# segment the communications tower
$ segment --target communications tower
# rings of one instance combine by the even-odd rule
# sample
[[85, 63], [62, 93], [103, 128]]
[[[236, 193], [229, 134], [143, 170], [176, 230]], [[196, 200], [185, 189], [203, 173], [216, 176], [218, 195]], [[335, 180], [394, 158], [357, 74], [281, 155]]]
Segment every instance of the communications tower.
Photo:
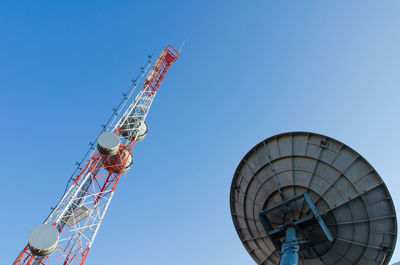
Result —
[[13, 265], [37, 265], [52, 264], [73, 265], [84, 264], [122, 174], [126, 173], [131, 169], [133, 162], [132, 150], [135, 144], [143, 140], [148, 132], [148, 126], [145, 120], [156, 94], [172, 64], [179, 58], [179, 52], [169, 45], [153, 64], [150, 55], [146, 64], [136, 79], [132, 81], [132, 85], [117, 108], [113, 109], [113, 114], [103, 128], [97, 139], [97, 146], [91, 142], [90, 148], [75, 170], [68, 183], [72, 183], [67, 189], [62, 198], [43, 223], [33, 228], [28, 237], [28, 243], [14, 261]]

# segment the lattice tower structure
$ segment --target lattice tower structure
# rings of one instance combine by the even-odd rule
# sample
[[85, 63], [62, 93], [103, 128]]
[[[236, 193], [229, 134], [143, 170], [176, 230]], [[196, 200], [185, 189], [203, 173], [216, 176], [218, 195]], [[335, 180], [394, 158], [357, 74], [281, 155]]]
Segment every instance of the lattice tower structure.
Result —
[[179, 58], [179, 52], [169, 45], [161, 54], [155, 63], [152, 63], [150, 55], [144, 67], [141, 68], [141, 72], [133, 82], [127, 93], [123, 94], [123, 99], [117, 108], [113, 109], [113, 113], [107, 124], [103, 125], [102, 133], [107, 131], [118, 135], [121, 141], [118, 153], [114, 158], [113, 163], [106, 163], [110, 158], [103, 155], [96, 149], [94, 143], [90, 143], [90, 148], [81, 162], [77, 164], [77, 169], [70, 179], [73, 185], [67, 185], [66, 191], [57, 205], [43, 222], [57, 228], [59, 234], [57, 247], [53, 254], [46, 256], [39, 256], [34, 254], [28, 244], [21, 252], [13, 263], [15, 265], [33, 265], [56, 264], [71, 265], [84, 264], [117, 187], [122, 174], [127, 172], [133, 163], [132, 150], [135, 144], [142, 135], [138, 135], [144, 124], [147, 132], [147, 125], [145, 121], [156, 94], [172, 64]]

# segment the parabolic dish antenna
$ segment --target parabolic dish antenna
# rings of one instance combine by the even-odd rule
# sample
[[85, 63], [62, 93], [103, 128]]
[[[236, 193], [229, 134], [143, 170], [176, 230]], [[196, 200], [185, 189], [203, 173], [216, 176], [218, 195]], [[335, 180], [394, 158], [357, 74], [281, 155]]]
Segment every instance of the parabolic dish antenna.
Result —
[[395, 210], [389, 191], [377, 172], [360, 154], [337, 140], [318, 134], [303, 132], [292, 132], [274, 136], [259, 143], [247, 153], [238, 166], [234, 174], [230, 195], [231, 212], [234, 225], [244, 246], [258, 264], [297, 264], [296, 255], [299, 264], [310, 265], [349, 265], [353, 264], [368, 265], [387, 265], [394, 250], [397, 233], [397, 227]]

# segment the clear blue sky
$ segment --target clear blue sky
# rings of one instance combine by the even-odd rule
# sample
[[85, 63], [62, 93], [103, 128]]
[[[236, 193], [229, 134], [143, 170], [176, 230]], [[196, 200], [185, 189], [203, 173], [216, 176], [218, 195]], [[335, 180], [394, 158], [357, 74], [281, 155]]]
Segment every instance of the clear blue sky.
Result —
[[[229, 190], [234, 170], [245, 153], [261, 140], [278, 133], [289, 131], [311, 131], [327, 135], [344, 142], [362, 154], [376, 169], [387, 184], [399, 213], [400, 199], [399, 153], [400, 79], [400, 1], [271, 1], [0, 1], [0, 104], [2, 149], [0, 153], [2, 186], [0, 264], [10, 264], [25, 244], [29, 230], [43, 220], [61, 196], [68, 177], [111, 112], [149, 54], [156, 55], [169, 44], [179, 46], [183, 39], [187, 40], [183, 53], [166, 78], [149, 114], [150, 133], [145, 141], [135, 146], [135, 169], [123, 177], [88, 258], [86, 264], [198, 265], [209, 264], [250, 265], [255, 264], [241, 244], [232, 224], [229, 205]], [[392, 262], [400, 261], [400, 251], [396, 250]]]

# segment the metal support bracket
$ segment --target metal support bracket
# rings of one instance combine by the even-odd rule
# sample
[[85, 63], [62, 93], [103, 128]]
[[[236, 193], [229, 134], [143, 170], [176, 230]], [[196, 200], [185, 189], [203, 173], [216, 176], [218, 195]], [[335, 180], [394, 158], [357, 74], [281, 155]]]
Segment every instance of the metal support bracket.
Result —
[[[314, 224], [318, 223], [324, 233], [326, 237], [329, 241], [333, 241], [334, 239], [328, 228], [322, 218], [307, 192], [302, 194], [275, 205], [273, 207], [263, 210], [259, 214], [259, 219], [272, 242], [277, 250], [282, 250], [282, 243], [281, 238], [285, 237], [286, 233], [288, 227], [296, 227], [302, 229]], [[300, 199], [304, 199], [308, 205], [311, 210], [313, 214], [292, 222], [283, 224], [275, 228], [274, 229], [271, 223], [267, 217], [267, 214], [271, 212], [287, 206]]]

